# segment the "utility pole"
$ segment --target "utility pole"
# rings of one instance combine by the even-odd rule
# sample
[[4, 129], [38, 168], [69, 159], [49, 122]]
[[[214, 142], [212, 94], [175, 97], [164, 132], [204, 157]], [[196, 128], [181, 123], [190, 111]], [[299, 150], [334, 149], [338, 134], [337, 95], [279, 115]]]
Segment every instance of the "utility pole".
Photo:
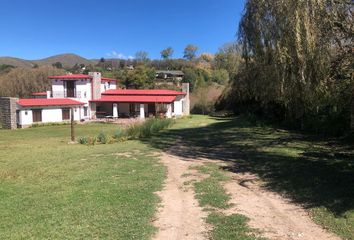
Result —
[[74, 109], [72, 106], [71, 111], [71, 141], [74, 142], [75, 142], [75, 136], [74, 121]]

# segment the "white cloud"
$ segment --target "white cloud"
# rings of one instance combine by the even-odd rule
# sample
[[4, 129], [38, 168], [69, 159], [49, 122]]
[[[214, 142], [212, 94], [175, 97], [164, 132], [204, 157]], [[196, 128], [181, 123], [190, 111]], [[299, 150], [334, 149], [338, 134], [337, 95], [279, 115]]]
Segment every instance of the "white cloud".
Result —
[[130, 55], [128, 56], [127, 56], [122, 53], [118, 53], [118, 52], [114, 50], [106, 54], [106, 56], [111, 58], [126, 59], [134, 59], [134, 57]]

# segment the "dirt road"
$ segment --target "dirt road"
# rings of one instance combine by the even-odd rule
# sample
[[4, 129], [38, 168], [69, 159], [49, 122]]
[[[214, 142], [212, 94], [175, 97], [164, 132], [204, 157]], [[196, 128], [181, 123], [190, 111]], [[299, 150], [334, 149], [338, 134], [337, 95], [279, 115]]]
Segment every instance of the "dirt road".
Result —
[[[340, 239], [313, 222], [306, 210], [278, 194], [269, 191], [263, 188], [258, 178], [254, 175], [247, 173], [229, 173], [232, 180], [226, 183], [224, 187], [232, 198], [230, 202], [235, 206], [225, 211], [225, 214], [231, 214], [236, 213], [245, 215], [250, 219], [249, 224], [252, 227], [258, 229], [263, 237], [274, 240], [338, 240]], [[194, 192], [192, 188], [186, 188], [185, 182], [192, 180], [199, 180], [203, 178], [194, 172], [186, 177], [186, 173], [191, 173], [190, 166], [203, 163], [208, 161], [208, 159], [199, 160], [181, 158], [172, 154], [163, 153], [161, 158], [163, 163], [167, 168], [167, 176], [164, 189], [158, 193], [162, 201], [160, 209], [156, 217], [154, 224], [159, 230], [154, 239], [159, 240], [182, 240], [180, 239], [192, 240], [207, 239], [207, 233], [210, 228], [205, 222], [207, 213], [203, 212], [197, 201], [194, 197]]]
[[157, 215], [157, 220], [153, 223], [159, 230], [154, 239], [159, 240], [180, 240], [184, 239], [189, 240], [197, 240], [206, 239], [207, 227], [205, 223], [206, 212], [203, 212], [201, 207], [199, 207], [198, 202], [194, 197], [194, 192], [192, 188], [187, 188], [184, 182], [197, 179], [196, 175], [185, 177], [183, 174], [187, 173], [189, 167], [198, 163], [192, 160], [189, 161], [164, 153], [161, 158], [167, 169], [167, 177], [164, 188], [158, 195], [161, 199], [161, 208]]
[[263, 236], [269, 239], [286, 240], [296, 240], [300, 239], [307, 240], [339, 240], [339, 238], [323, 229], [323, 228], [313, 222], [308, 213], [301, 207], [291, 202], [278, 194], [268, 191], [261, 187], [261, 183], [255, 175], [249, 174], [244, 174], [240, 173], [236, 174], [232, 173], [231, 176], [233, 180], [225, 184], [225, 188], [232, 198], [231, 203], [235, 206], [227, 211], [228, 214], [239, 213], [250, 218], [249, 225], [252, 227], [260, 230]]

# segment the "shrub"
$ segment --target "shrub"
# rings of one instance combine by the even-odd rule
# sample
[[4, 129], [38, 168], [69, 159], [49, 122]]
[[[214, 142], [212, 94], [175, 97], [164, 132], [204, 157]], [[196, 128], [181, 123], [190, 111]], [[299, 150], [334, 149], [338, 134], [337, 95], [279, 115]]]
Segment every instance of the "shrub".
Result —
[[107, 144], [109, 140], [110, 137], [106, 134], [106, 133], [102, 132], [97, 136], [97, 141], [103, 144]]
[[133, 139], [142, 138], [146, 138], [151, 137], [151, 135], [171, 126], [174, 122], [174, 120], [170, 119], [149, 119], [144, 122], [145, 123], [139, 124], [133, 124], [129, 126], [126, 130], [126, 136], [129, 138]]
[[132, 124], [127, 127], [125, 131], [126, 131], [126, 135], [128, 138], [135, 139], [140, 137], [141, 125], [143, 124], [139, 124], [135, 123], [136, 124]]
[[86, 137], [80, 137], [78, 141], [80, 144], [85, 144], [85, 146], [88, 142], [88, 138]]
[[90, 145], [95, 145], [97, 142], [97, 138], [95, 137], [88, 137], [88, 139], [87, 144]]

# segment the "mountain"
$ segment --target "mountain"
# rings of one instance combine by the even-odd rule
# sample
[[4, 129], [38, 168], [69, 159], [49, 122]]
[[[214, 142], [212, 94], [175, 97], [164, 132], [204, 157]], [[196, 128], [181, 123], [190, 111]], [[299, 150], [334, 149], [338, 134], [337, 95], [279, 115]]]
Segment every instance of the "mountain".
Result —
[[8, 57], [0, 57], [0, 64], [4, 64], [11, 65], [17, 67], [31, 68], [32, 67], [36, 64], [40, 66], [47, 65], [52, 65], [53, 63], [60, 62], [62, 63], [64, 67], [71, 67], [75, 65], [76, 63], [79, 64], [83, 64], [87, 65], [91, 64], [95, 64], [98, 62], [90, 60], [89, 60], [78, 55], [69, 53], [67, 54], [61, 54], [52, 56], [47, 58], [35, 60], [27, 60], [18, 58]]
[[83, 64], [87, 65], [94, 64], [92, 61], [75, 54], [69, 54], [63, 54], [57, 55], [42, 59], [33, 61], [31, 61], [36, 63], [39, 65], [50, 65], [57, 62], [61, 62], [62, 63], [64, 67], [71, 67], [75, 65], [76, 64]]
[[30, 61], [18, 58], [10, 57], [0, 57], [0, 65], [4, 64], [7, 65], [11, 65], [16, 67], [20, 67], [29, 68], [33, 67], [34, 63], [33, 63]]

